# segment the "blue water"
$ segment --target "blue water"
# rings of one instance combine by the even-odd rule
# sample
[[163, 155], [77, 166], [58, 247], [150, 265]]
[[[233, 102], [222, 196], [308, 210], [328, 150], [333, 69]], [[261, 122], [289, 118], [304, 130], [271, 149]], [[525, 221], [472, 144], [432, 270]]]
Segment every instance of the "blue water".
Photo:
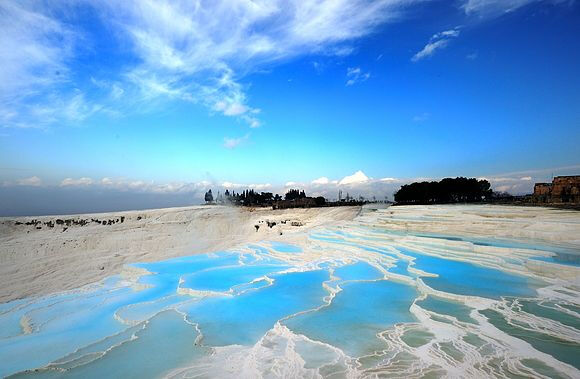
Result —
[[415, 274], [409, 273], [408, 269], [409, 265], [409, 262], [401, 259], [397, 262], [395, 266], [388, 269], [390, 272], [401, 275], [409, 276], [415, 276]]
[[471, 323], [477, 323], [470, 315], [472, 308], [470, 308], [461, 303], [432, 296], [428, 296], [426, 299], [417, 302], [417, 305], [427, 310], [435, 312], [439, 314], [448, 315], [454, 317], [459, 321]]
[[181, 287], [204, 291], [226, 292], [236, 286], [251, 282], [252, 280], [274, 273], [282, 271], [290, 267], [289, 266], [275, 265], [249, 265], [241, 266], [238, 265], [234, 266], [230, 266], [207, 269], [196, 273], [184, 275]]
[[417, 294], [411, 286], [390, 281], [382, 280], [373, 282], [353, 282], [342, 284], [342, 291], [338, 293], [330, 305], [316, 312], [307, 313], [284, 322], [291, 330], [308, 336], [313, 339], [338, 347], [351, 356], [360, 356], [385, 347], [376, 336], [377, 333], [386, 329], [396, 323], [414, 321], [409, 308]]
[[[426, 329], [418, 328], [410, 307], [419, 295], [415, 284], [419, 278], [432, 288], [448, 293], [498, 299], [512, 298], [521, 300], [523, 311], [578, 329], [577, 318], [561, 309], [577, 309], [574, 304], [552, 302], [542, 305], [534, 300], [522, 300], [537, 296], [536, 289], [544, 283], [496, 269], [451, 259], [459, 254], [461, 247], [449, 252], [450, 260], [422, 253], [423, 242], [417, 243], [415, 249], [400, 248], [388, 239], [365, 235], [365, 228], [358, 228], [352, 233], [344, 229], [311, 235], [309, 249], [285, 243], [269, 242], [249, 245], [241, 252], [218, 252], [149, 263], [136, 263], [131, 266], [148, 270], [136, 283], [128, 282], [118, 275], [84, 289], [31, 299], [23, 299], [0, 305], [0, 377], [16, 373], [22, 376], [99, 378], [106, 377], [160, 377], [175, 369], [208, 359], [216, 353], [211, 347], [235, 346], [251, 348], [280, 322], [294, 333], [329, 346], [301, 344], [296, 346], [308, 367], [325, 367], [319, 374], [341, 372], [333, 357], [335, 347], [351, 357], [366, 357], [379, 366], [388, 346], [377, 334], [403, 325], [412, 326], [401, 341], [420, 341], [421, 346], [436, 337]], [[472, 309], [462, 303], [430, 296], [416, 304], [440, 315], [453, 317], [467, 325], [478, 325], [470, 315]], [[568, 362], [575, 351], [559, 341], [536, 344], [539, 350], [549, 352], [553, 347], [555, 355]], [[492, 312], [487, 314], [498, 327], [519, 336], [501, 317]], [[410, 266], [439, 276], [420, 276], [409, 272]], [[276, 359], [267, 355], [259, 365], [275, 365]], [[320, 253], [320, 262], [313, 258], [306, 255], [313, 251]], [[520, 337], [531, 341], [539, 334], [535, 332]], [[407, 281], [401, 282], [389, 272], [405, 276]], [[24, 335], [22, 325], [28, 325], [33, 332]], [[515, 241], [512, 245], [521, 247], [524, 242]], [[332, 297], [329, 288], [340, 291]], [[271, 347], [262, 341], [261, 350]], [[386, 278], [380, 267], [389, 271]], [[263, 359], [248, 354], [248, 359]], [[486, 242], [472, 240], [484, 247]], [[403, 260], [397, 250], [409, 258]], [[450, 241], [464, 240], [450, 236]]]
[[[91, 350], [84, 351], [84, 355], [76, 355], [76, 360], [68, 364], [55, 365], [55, 369], [48, 369], [39, 373], [33, 372], [17, 376], [23, 377], [70, 378], [97, 378], [130, 377], [136, 378], [153, 377], [158, 377], [168, 373], [173, 369], [189, 362], [209, 352], [206, 347], [196, 346], [193, 342], [198, 337], [198, 333], [193, 326], [183, 322], [183, 316], [173, 311], [166, 311], [153, 317], [145, 328], [135, 333], [138, 338], [127, 343], [128, 335], [124, 343], [116, 347], [110, 352], [100, 357], [90, 354]], [[56, 370], [65, 367], [67, 371]], [[102, 349], [97, 348], [92, 350], [99, 351]]]
[[196, 272], [201, 270], [218, 266], [227, 266], [239, 264], [241, 255], [232, 253], [218, 252], [220, 253], [208, 254], [204, 254], [172, 259], [153, 263], [138, 263], [133, 265], [133, 266], [145, 269], [151, 272], [161, 274], [166, 274], [176, 276], [178, 280], [180, 278], [176, 275], [182, 275], [188, 273]]
[[370, 280], [381, 279], [384, 275], [377, 269], [369, 264], [365, 262], [357, 262], [357, 263], [346, 265], [338, 268], [334, 270], [334, 275], [345, 281], [352, 280]]
[[438, 274], [438, 277], [423, 277], [422, 280], [431, 287], [440, 291], [461, 295], [477, 296], [498, 299], [503, 296], [532, 297], [537, 294], [535, 289], [543, 284], [537, 280], [504, 272], [496, 269], [486, 268], [478, 265], [460, 261], [448, 260], [411, 251], [407, 249], [399, 248], [404, 254], [415, 258], [414, 267], [430, 273]]
[[208, 298], [201, 302], [179, 308], [188, 315], [189, 320], [198, 323], [203, 334], [203, 343], [207, 345], [220, 346], [235, 344], [253, 344], [270, 329], [274, 326], [277, 320], [301, 311], [314, 308], [323, 304], [322, 299], [327, 293], [323, 290], [322, 282], [329, 279], [328, 271], [318, 270], [317, 271], [299, 272], [273, 276], [274, 284], [257, 291], [248, 292], [238, 296]]

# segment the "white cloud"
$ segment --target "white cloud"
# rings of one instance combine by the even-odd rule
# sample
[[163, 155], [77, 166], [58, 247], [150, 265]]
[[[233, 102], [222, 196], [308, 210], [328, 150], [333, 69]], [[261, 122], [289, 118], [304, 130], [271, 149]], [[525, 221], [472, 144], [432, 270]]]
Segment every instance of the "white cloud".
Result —
[[62, 106], [62, 111], [65, 118], [72, 121], [82, 121], [86, 119], [102, 109], [103, 108], [101, 105], [88, 103], [85, 99], [84, 94], [78, 92], [65, 103]]
[[[94, 88], [82, 88], [85, 83], [76, 83], [75, 78], [82, 76], [72, 65], [78, 49], [85, 49], [86, 40], [81, 28], [75, 27], [73, 14], [77, 4], [72, 5], [64, 2], [48, 2], [33, 0], [24, 2], [7, 0], [0, 2], [0, 88], [0, 127], [45, 128], [54, 124], [77, 124], [100, 112], [112, 115], [113, 111], [99, 101], [109, 97], [114, 99], [120, 95], [122, 90], [118, 87], [111, 90], [110, 96], [102, 94], [87, 96]], [[104, 91], [103, 82], [91, 77], [91, 82], [100, 90]], [[64, 15], [65, 22], [58, 20], [57, 14]]]
[[[357, 198], [363, 196], [368, 199], [376, 198], [381, 200], [388, 196], [391, 200], [393, 195], [404, 183], [438, 180], [442, 178], [428, 178], [422, 177], [408, 178], [385, 177], [378, 179], [372, 179], [359, 170], [353, 174], [346, 176], [340, 180], [332, 180], [327, 177], [323, 176], [308, 183], [294, 181], [290, 181], [282, 185], [273, 185], [269, 183], [237, 183], [229, 181], [212, 181], [158, 183], [150, 181], [105, 177], [99, 180], [95, 180], [85, 177], [76, 179], [67, 178], [60, 182], [61, 187], [77, 186], [83, 189], [96, 189], [140, 193], [177, 194], [191, 194], [192, 198], [211, 188], [215, 191], [229, 189], [239, 191], [252, 188], [257, 191], [267, 191], [283, 195], [290, 188], [304, 189], [308, 196], [323, 196], [329, 199], [336, 199], [341, 189], [344, 197], [348, 191], [350, 196]], [[488, 180], [495, 191], [505, 191], [515, 194], [532, 193], [534, 182], [550, 182], [552, 175], [571, 175], [578, 171], [579, 165], [568, 166], [516, 172], [516, 173], [501, 174], [477, 178]], [[3, 183], [2, 186], [41, 186], [45, 185], [38, 176]]]
[[499, 174], [492, 176], [481, 178], [487, 180], [491, 183], [493, 189], [497, 191], [504, 191], [513, 194], [528, 194], [533, 192], [534, 183], [539, 182], [551, 182], [552, 175], [567, 175], [574, 174], [580, 167], [580, 165], [572, 165], [574, 166], [555, 167], [542, 169], [530, 170], [508, 173]]
[[237, 138], [233, 138], [225, 137], [224, 140], [223, 146], [228, 149], [233, 149], [243, 144], [249, 139], [249, 135], [245, 135], [245, 136]]
[[476, 52], [474, 52], [466, 55], [466, 59], [470, 60], [474, 60], [478, 58], [478, 53]]
[[476, 14], [481, 17], [492, 17], [511, 12], [523, 6], [530, 4], [530, 3], [543, 1], [555, 3], [561, 3], [569, 1], [567, 0], [465, 0], [464, 3], [463, 8], [466, 14]]
[[356, 67], [352, 68], [347, 68], [346, 78], [347, 76], [346, 86], [350, 86], [367, 80], [370, 78], [370, 73], [366, 72], [366, 73], [362, 71], [360, 67]]
[[[254, 0], [218, 0], [212, 1], [166, 0], [88, 1], [57, 2], [4, 0], [0, 5], [0, 125], [25, 127], [38, 126], [43, 127], [57, 123], [79, 123], [97, 114], [122, 114], [129, 110], [149, 109], [166, 101], [179, 101], [202, 105], [212, 112], [241, 120], [254, 128], [263, 124], [246, 94], [249, 84], [243, 82], [248, 75], [282, 62], [306, 55], [346, 55], [354, 52], [354, 42], [376, 30], [379, 25], [400, 19], [408, 8], [421, 0]], [[78, 80], [85, 72], [75, 72], [74, 63], [80, 52], [91, 50], [97, 45], [91, 31], [78, 24], [89, 7], [90, 13], [99, 15], [128, 58], [120, 70], [108, 72], [106, 84], [93, 94], [93, 88], [83, 88], [84, 81]], [[516, 9], [535, 0], [463, 0], [463, 8], [467, 14], [492, 14]], [[411, 59], [418, 62], [444, 47], [460, 34], [456, 28], [438, 33]], [[356, 67], [347, 72], [346, 84], [350, 86], [369, 79], [371, 75]], [[544, 0], [558, 3], [564, 0]], [[103, 80], [94, 78], [94, 84]]]
[[230, 182], [228, 182], [227, 181], [222, 183], [222, 187], [226, 188], [228, 189], [237, 187], [238, 186], [234, 183]]
[[23, 97], [37, 94], [44, 87], [66, 80], [68, 73], [66, 61], [70, 54], [75, 37], [74, 33], [61, 23], [49, 17], [42, 14], [42, 4], [32, 4], [32, 2], [23, 2], [1, 1], [0, 6], [0, 48], [2, 59], [0, 73], [0, 95], [3, 101], [8, 97]]
[[360, 170], [349, 176], [345, 176], [344, 178], [340, 180], [338, 184], [341, 185], [347, 185], [358, 184], [367, 182], [371, 179], [367, 176]]
[[102, 178], [100, 183], [105, 186], [108, 186], [113, 184], [113, 180], [111, 178], [105, 177], [103, 178]]
[[249, 123], [250, 128], [257, 128], [261, 126], [261, 122], [257, 119], [255, 118], [249, 117], [244, 119]]
[[331, 181], [326, 177], [321, 177], [317, 179], [316, 179], [311, 182], [314, 185], [324, 185], [329, 183]]
[[140, 89], [141, 95], [146, 98], [166, 97], [201, 104], [226, 116], [239, 117], [253, 127], [260, 126], [258, 117], [246, 115], [252, 110], [240, 81], [246, 75], [266, 65], [301, 55], [320, 53], [335, 55], [352, 53], [349, 43], [373, 31], [376, 26], [399, 17], [405, 6], [415, 1], [401, 0], [381, 0], [370, 3], [364, 0], [292, 0], [248, 1], [220, 0], [206, 2], [168, 1], [129, 1], [96, 3], [104, 18], [114, 27], [121, 26], [121, 33], [131, 45], [140, 63], [128, 72], [127, 78]]
[[16, 181], [16, 184], [22, 186], [40, 186], [42, 185], [42, 181], [39, 177], [35, 176], [32, 176], [32, 177], [20, 179]]
[[520, 180], [519, 178], [513, 177], [509, 177], [497, 176], [495, 177], [481, 177], [476, 179], [481, 180], [486, 180], [490, 182], [491, 183], [495, 183], [514, 182]]
[[110, 95], [113, 99], [117, 100], [121, 98], [125, 91], [124, 90], [121, 86], [116, 83], [115, 83], [111, 86], [111, 90]]
[[[269, 183], [238, 183], [230, 181], [210, 181], [157, 183], [153, 181], [135, 180], [120, 178], [104, 177], [98, 180], [85, 177], [76, 179], [72, 178], [66, 178], [59, 183], [59, 187], [74, 188], [81, 190], [98, 190], [117, 191], [133, 193], [151, 193], [168, 195], [173, 194], [191, 194], [193, 198], [211, 188], [216, 194], [218, 190], [224, 191], [226, 189], [240, 191], [247, 189], [253, 189], [257, 191], [266, 191], [284, 195], [288, 189], [293, 188], [304, 189], [309, 196], [323, 196], [329, 199], [337, 199], [339, 189], [343, 189], [343, 197], [347, 193], [356, 198], [363, 196], [369, 199], [375, 198], [383, 199], [388, 195], [391, 199], [393, 193], [403, 184], [413, 181], [412, 179], [385, 178], [377, 180], [368, 178], [361, 170], [352, 175], [347, 176], [340, 181], [322, 177], [309, 183], [291, 181], [281, 185], [273, 185]], [[37, 177], [33, 177], [13, 182], [4, 182], [3, 186], [26, 185], [42, 185], [42, 181]]]
[[[264, 191], [269, 189], [273, 186], [269, 183], [247, 184], [235, 183], [226, 181], [226, 182], [221, 183], [221, 187], [225, 188], [226, 189], [236, 189], [240, 190], [247, 189], [253, 189], [259, 191]], [[207, 184], [207, 186], [211, 186], [211, 184]]]
[[[338, 180], [331, 180], [324, 176], [327, 180], [315, 180], [309, 183], [291, 181], [281, 185], [273, 185], [269, 183], [237, 183], [230, 181], [212, 181], [157, 183], [153, 181], [133, 180], [122, 178], [103, 177], [99, 180], [87, 178], [67, 178], [60, 182], [60, 187], [73, 188], [84, 191], [91, 190], [98, 190], [117, 191], [131, 193], [150, 193], [168, 195], [188, 194], [193, 199], [201, 198], [204, 192], [211, 188], [215, 192], [229, 190], [241, 191], [245, 189], [253, 189], [257, 191], [266, 191], [284, 195], [288, 189], [293, 188], [304, 189], [308, 196], [323, 196], [329, 199], [337, 199], [339, 189], [343, 189], [343, 197], [348, 193], [353, 197], [363, 196], [368, 199], [375, 197], [382, 200], [387, 196], [392, 199], [392, 195], [402, 184], [412, 181], [411, 179], [384, 178], [380, 180], [370, 179], [360, 171], [352, 175], [343, 178], [341, 186]], [[15, 182], [5, 182], [2, 186], [27, 185], [42, 185], [40, 178], [33, 177]], [[343, 184], [346, 178], [347, 184]]]
[[195, 192], [202, 190], [213, 183], [205, 181], [197, 182], [183, 182], [155, 183], [154, 181], [134, 180], [130, 180], [123, 178], [115, 178], [105, 177], [100, 180], [92, 180], [89, 178], [82, 178], [75, 180], [67, 181], [71, 186], [73, 182], [77, 185], [106, 188], [105, 189], [131, 192], [169, 194]]
[[269, 183], [265, 183], [263, 184], [249, 184], [248, 187], [256, 190], [260, 190], [261, 191], [270, 189], [273, 186]]
[[456, 28], [437, 33], [432, 36], [427, 44], [418, 52], [411, 58], [411, 61], [416, 62], [425, 58], [429, 57], [435, 53], [436, 51], [444, 48], [448, 45], [450, 40], [459, 36], [460, 32], [459, 27]]
[[[80, 122], [97, 113], [120, 114], [127, 109], [148, 109], [164, 101], [183, 101], [202, 105], [225, 116], [239, 118], [251, 127], [258, 127], [261, 123], [246, 95], [247, 86], [240, 84], [247, 75], [273, 64], [308, 54], [341, 55], [352, 54], [354, 40], [373, 32], [378, 25], [400, 18], [405, 8], [416, 0], [379, 0], [371, 2], [364, 0], [258, 0], [254, 1], [220, 0], [204, 2], [183, 0], [106, 1], [56, 2], [6, 0], [0, 3], [0, 123], [4, 126], [47, 126], [61, 121]], [[94, 37], [89, 30], [76, 25], [89, 8], [91, 13], [98, 14], [124, 49], [124, 54], [134, 54], [120, 71], [108, 73], [107, 78], [111, 81], [96, 94], [83, 88], [84, 82], [75, 82], [83, 73], [74, 72], [73, 64], [80, 51], [93, 49]], [[141, 102], [148, 102], [148, 107], [136, 107]], [[122, 97], [126, 105], [118, 104]]]
[[460, 33], [458, 27], [455, 28], [455, 29], [439, 32], [432, 36], [432, 39], [451, 38], [454, 38], [459, 36]]
[[510, 192], [508, 191], [513, 190], [513, 186], [511, 185], [502, 185], [494, 188], [495, 191], [502, 192]]
[[86, 177], [82, 177], [78, 179], [69, 178], [65, 178], [59, 185], [63, 187], [68, 186], [87, 186], [93, 184], [93, 180], [90, 178]]
[[[182, 0], [129, 0], [125, 1], [97, 0], [58, 2], [4, 0], [0, 5], [0, 125], [25, 127], [50, 125], [61, 122], [81, 122], [98, 113], [113, 114], [124, 113], [112, 110], [122, 97], [125, 102], [150, 102], [148, 107], [137, 107], [127, 103], [123, 109], [151, 109], [152, 102], [183, 101], [202, 105], [225, 116], [238, 118], [252, 127], [258, 127], [262, 123], [246, 95], [248, 85], [242, 85], [243, 80], [250, 74], [271, 65], [308, 54], [345, 55], [354, 52], [354, 41], [375, 31], [379, 25], [400, 19], [408, 8], [421, 0], [257, 0], [218, 0], [205, 2]], [[76, 25], [86, 13], [88, 6], [92, 13], [100, 15], [127, 55], [134, 54], [121, 71], [109, 73], [110, 81], [100, 94], [94, 95], [75, 80], [84, 73], [75, 73], [72, 65], [79, 52], [94, 48], [93, 37], [88, 30]], [[537, 0], [463, 0], [462, 5], [467, 14], [494, 14], [512, 10]], [[418, 61], [445, 47], [460, 32], [457, 28], [435, 34], [432, 39], [412, 60]], [[368, 79], [371, 75], [354, 68], [346, 84], [351, 85]], [[557, 3], [565, 0], [542, 0]]]
[[0, 126], [19, 127], [41, 127], [71, 115], [71, 111], [75, 105], [73, 95], [64, 96], [53, 93], [53, 89], [66, 86], [70, 80], [70, 73], [68, 62], [72, 55], [78, 36], [71, 28], [49, 16], [46, 3], [32, 2], [1, 1], [0, 6], [0, 85]]
[[329, 199], [337, 199], [339, 190], [343, 191], [343, 198], [347, 193], [356, 198], [363, 196], [368, 199], [376, 198], [382, 200], [387, 196], [392, 199], [393, 193], [398, 189], [400, 185], [413, 181], [412, 179], [384, 178], [378, 180], [367, 177], [362, 171], [358, 171], [352, 175], [347, 176], [340, 180], [332, 180], [326, 177], [322, 177], [309, 183], [289, 182], [282, 188], [280, 193], [283, 194], [288, 188], [297, 188], [304, 189], [308, 196], [323, 196]]
[[430, 118], [430, 114], [428, 112], [424, 112], [424, 113], [414, 116], [412, 120], [417, 123], [423, 122], [428, 120]]
[[314, 61], [313, 60], [312, 65], [316, 73], [320, 75], [325, 69], [325, 65], [322, 63], [318, 61]]
[[219, 101], [215, 106], [214, 109], [223, 112], [224, 115], [231, 116], [235, 116], [243, 114], [247, 112], [248, 111], [248, 107], [239, 103], [231, 103], [229, 104], [223, 101]]
[[416, 62], [420, 60], [430, 56], [433, 55], [436, 50], [441, 49], [447, 46], [449, 42], [447, 39], [440, 39], [442, 40], [438, 40], [431, 42], [424, 46], [424, 48], [418, 52], [413, 56], [411, 60], [414, 62]]

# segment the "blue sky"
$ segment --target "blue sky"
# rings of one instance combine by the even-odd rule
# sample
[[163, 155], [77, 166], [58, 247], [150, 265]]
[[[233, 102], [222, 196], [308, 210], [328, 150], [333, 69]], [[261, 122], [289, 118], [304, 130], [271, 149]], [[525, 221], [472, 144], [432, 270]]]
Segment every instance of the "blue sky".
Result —
[[[360, 193], [381, 195], [409, 180], [461, 175], [488, 178], [497, 189], [519, 193], [529, 191], [536, 180], [548, 180], [552, 174], [577, 174], [580, 170], [580, 47], [580, 7], [576, 1], [539, 0], [375, 1], [106, 1], [76, 0], [52, 2], [32, 1], [3, 1], [0, 6], [0, 182], [4, 188], [21, 186], [136, 191], [156, 193], [196, 193], [210, 186], [232, 187], [252, 185], [260, 189], [280, 190], [298, 184], [318, 193], [334, 193], [339, 186], [361, 184]], [[353, 180], [342, 180], [360, 170]]]

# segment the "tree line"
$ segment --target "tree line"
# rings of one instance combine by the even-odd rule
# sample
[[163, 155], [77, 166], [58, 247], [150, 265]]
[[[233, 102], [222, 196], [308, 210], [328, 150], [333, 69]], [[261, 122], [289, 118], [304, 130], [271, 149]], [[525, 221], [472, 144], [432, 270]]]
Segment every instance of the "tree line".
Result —
[[458, 178], [445, 178], [440, 181], [422, 182], [416, 182], [402, 186], [394, 195], [395, 201], [400, 204], [437, 204], [448, 203], [471, 202], [479, 202], [491, 199], [493, 194], [490, 183], [486, 180], [478, 180], [474, 178], [456, 177]]
[[213, 203], [214, 201], [219, 204], [229, 203], [228, 204], [251, 206], [261, 206], [272, 205], [273, 202], [283, 200], [280, 195], [269, 192], [257, 192], [252, 189], [236, 193], [235, 191], [230, 191], [227, 189], [222, 195], [219, 191], [214, 200], [214, 197], [211, 188], [210, 190], [206, 192], [204, 198], [207, 203]]
[[[205, 193], [204, 199], [206, 203], [211, 204], [215, 203], [220, 204], [229, 204], [243, 206], [271, 206], [276, 203], [280, 206], [283, 202], [285, 207], [291, 207], [295, 206], [306, 207], [314, 206], [318, 207], [328, 205], [338, 205], [340, 204], [330, 203], [322, 196], [314, 197], [308, 197], [304, 190], [294, 189], [289, 189], [283, 197], [278, 194], [274, 194], [270, 192], [257, 192], [252, 189], [242, 191], [237, 193], [226, 189], [223, 194], [219, 192], [215, 197], [211, 189]], [[350, 204], [354, 204], [354, 200], [351, 200]]]

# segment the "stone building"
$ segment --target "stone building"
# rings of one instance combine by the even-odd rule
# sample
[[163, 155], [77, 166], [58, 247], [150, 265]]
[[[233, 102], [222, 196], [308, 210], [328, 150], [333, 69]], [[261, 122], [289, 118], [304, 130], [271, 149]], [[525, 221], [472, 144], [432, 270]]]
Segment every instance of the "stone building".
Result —
[[536, 183], [534, 186], [534, 190], [533, 197], [534, 201], [539, 202], [545, 203], [547, 202], [551, 202], [551, 197], [552, 183]]
[[558, 176], [553, 179], [552, 183], [536, 183], [534, 188], [533, 201], [541, 203], [580, 203], [580, 176]]

